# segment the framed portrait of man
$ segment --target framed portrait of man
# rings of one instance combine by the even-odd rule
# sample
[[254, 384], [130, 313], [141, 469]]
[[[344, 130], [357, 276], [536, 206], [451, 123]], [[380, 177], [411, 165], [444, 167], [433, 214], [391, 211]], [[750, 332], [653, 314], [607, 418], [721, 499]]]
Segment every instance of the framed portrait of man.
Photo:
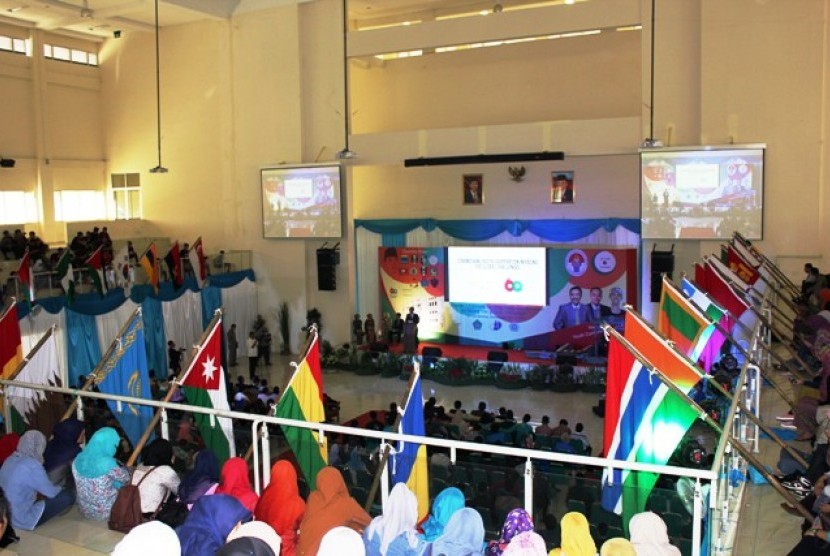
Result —
[[574, 183], [574, 171], [557, 171], [552, 172], [551, 193], [551, 204], [569, 203], [573, 203], [575, 198]]
[[463, 204], [468, 205], [479, 205], [483, 204], [483, 174], [467, 174], [463, 176]]

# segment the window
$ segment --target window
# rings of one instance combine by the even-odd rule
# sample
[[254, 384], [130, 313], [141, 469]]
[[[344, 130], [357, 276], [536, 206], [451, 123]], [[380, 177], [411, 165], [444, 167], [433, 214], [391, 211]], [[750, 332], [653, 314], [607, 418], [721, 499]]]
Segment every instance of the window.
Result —
[[55, 212], [55, 220], [64, 222], [79, 221], [101, 220], [106, 217], [105, 205], [103, 192], [94, 190], [65, 190], [54, 192]]
[[5, 51], [20, 54], [29, 55], [28, 40], [19, 38], [15, 38], [3, 35], [0, 35], [0, 51]]
[[141, 198], [140, 177], [140, 173], [127, 173], [125, 174], [112, 174], [111, 179], [112, 179], [113, 199], [115, 207], [115, 219], [141, 219]]
[[78, 64], [96, 66], [98, 65], [98, 58], [97, 53], [71, 48], [48, 44], [44, 44], [44, 57], [50, 59], [69, 62]]
[[37, 222], [37, 210], [34, 193], [22, 191], [0, 191], [0, 225], [8, 225], [33, 223]]

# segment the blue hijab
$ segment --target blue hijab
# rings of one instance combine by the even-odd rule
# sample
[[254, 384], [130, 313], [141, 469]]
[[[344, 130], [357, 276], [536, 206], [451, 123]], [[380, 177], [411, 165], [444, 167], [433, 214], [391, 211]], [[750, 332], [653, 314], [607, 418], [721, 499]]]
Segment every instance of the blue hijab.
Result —
[[445, 526], [443, 534], [433, 542], [431, 554], [435, 556], [469, 556], [482, 554], [484, 546], [485, 529], [481, 515], [475, 510], [471, 508], [462, 508], [454, 513]]
[[433, 503], [432, 512], [422, 526], [423, 533], [422, 538], [428, 541], [433, 541], [443, 534], [445, 527], [454, 513], [465, 507], [465, 497], [462, 491], [455, 487], [448, 487], [441, 491], [436, 497]]
[[238, 522], [251, 520], [252, 513], [248, 510], [233, 496], [218, 494], [203, 496], [195, 502], [183, 525], [176, 529], [181, 545], [181, 553], [190, 556], [213, 556], [225, 543], [228, 536]]
[[110, 427], [103, 427], [96, 432], [75, 459], [73, 465], [78, 474], [86, 478], [96, 478], [106, 475], [109, 471], [118, 466], [118, 462], [114, 457], [120, 442], [120, 438], [116, 430]]
[[211, 485], [219, 482], [220, 468], [218, 460], [212, 450], [205, 448], [197, 453], [192, 471], [183, 478], [179, 487], [178, 494], [180, 500], [185, 503], [192, 504], [209, 489]]
[[44, 468], [48, 472], [70, 462], [80, 453], [81, 449], [78, 440], [85, 427], [84, 423], [76, 419], [68, 419], [55, 424], [52, 431], [52, 438], [47, 445], [44, 454]]

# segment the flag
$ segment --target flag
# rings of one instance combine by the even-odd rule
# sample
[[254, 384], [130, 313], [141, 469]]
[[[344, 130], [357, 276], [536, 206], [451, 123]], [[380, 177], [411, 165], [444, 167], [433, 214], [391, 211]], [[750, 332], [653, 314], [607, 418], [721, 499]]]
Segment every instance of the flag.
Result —
[[[10, 385], [7, 390], [7, 398], [12, 405], [13, 411], [12, 420], [15, 429], [20, 434], [29, 427], [39, 430], [48, 438], [52, 433], [53, 426], [63, 418], [65, 405], [62, 394], [26, 388], [21, 388]], [[50, 328], [34, 349], [28, 354], [25, 364], [13, 379], [22, 382], [62, 387], [61, 370], [58, 361], [57, 348], [54, 328]]]
[[131, 292], [131, 288], [133, 281], [133, 276], [132, 269], [130, 264], [129, 245], [125, 244], [115, 255], [112, 262], [117, 286], [124, 288], [125, 297], [129, 297]]
[[714, 327], [708, 341], [699, 356], [699, 363], [708, 374], [713, 364], [719, 360], [723, 346], [727, 339], [727, 334], [731, 333], [732, 323], [726, 311], [713, 302], [708, 296], [687, 279], [683, 277], [681, 287], [684, 294], [689, 298], [691, 302], [704, 312], [713, 323], [717, 323], [719, 327]]
[[748, 305], [710, 265], [705, 263], [702, 265], [696, 265], [695, 274], [695, 283], [708, 293], [709, 296], [722, 307], [735, 319], [739, 319], [748, 309]]
[[89, 272], [90, 277], [99, 294], [103, 296], [106, 290], [106, 284], [104, 280], [103, 257], [103, 246], [99, 246], [87, 259], [85, 262], [85, 266]]
[[[319, 337], [315, 329], [314, 337], [304, 358], [297, 367], [277, 405], [276, 412], [277, 417], [299, 420], [315, 423], [325, 422], [323, 399], [323, 389], [319, 350]], [[282, 426], [283, 432], [309, 487], [312, 491], [316, 489], [316, 478], [318, 471], [327, 465], [327, 452], [325, 440], [321, 441], [317, 431], [298, 427]]]
[[[392, 460], [392, 485], [402, 482], [415, 494], [418, 501], [418, 513], [419, 521], [429, 515], [429, 482], [426, 445], [409, 442], [399, 442]], [[416, 362], [415, 375], [401, 419], [399, 430], [401, 434], [417, 436], [425, 436], [425, 429], [422, 388], [419, 367]]]
[[728, 310], [732, 317], [741, 323], [741, 327], [733, 328], [733, 338], [747, 348], [749, 347], [750, 338], [758, 323], [758, 318], [754, 311], [750, 309], [751, 297], [747, 296], [745, 301], [728, 282], [732, 282], [739, 291], [747, 291], [749, 286], [738, 277], [727, 267], [712, 257], [707, 257], [708, 287], [707, 291], [718, 303]]
[[73, 255], [71, 250], [66, 248], [57, 263], [56, 270], [57, 276], [64, 291], [68, 303], [71, 303], [74, 298], [75, 292], [75, 281], [73, 263]]
[[189, 250], [188, 256], [198, 287], [202, 288], [207, 276], [207, 269], [206, 260], [203, 251], [202, 237], [199, 237]]
[[713, 324], [703, 314], [696, 310], [670, 282], [663, 276], [660, 304], [657, 321], [657, 331], [669, 340], [673, 342], [678, 350], [689, 357], [692, 361], [696, 361], [709, 338], [714, 330]]
[[35, 292], [33, 275], [29, 252], [27, 247], [19, 264], [16, 274], [20, 283], [24, 288], [24, 299], [30, 303], [35, 300]]
[[[609, 344], [604, 440], [604, 452], [608, 458], [624, 461], [665, 465], [690, 426], [698, 416], [694, 408], [649, 372], [612, 331]], [[602, 504], [605, 509], [621, 515], [626, 533], [631, 516], [645, 510], [646, 502], [659, 476], [653, 473], [613, 469], [611, 473], [605, 472], [603, 477]], [[655, 366], [668, 375], [670, 370], [664, 362]], [[630, 326], [626, 322], [626, 336]]]
[[[98, 366], [94, 384], [104, 393], [147, 399], [151, 399], [145, 341], [141, 314], [138, 309], [133, 314], [123, 333], [114, 340], [113, 347]], [[153, 417], [152, 409], [148, 406], [132, 404], [121, 404], [120, 411], [117, 402], [107, 401], [109, 408], [126, 434], [131, 444], [135, 446]]]
[[16, 304], [12, 303], [0, 317], [0, 376], [6, 378], [16, 369], [23, 358], [21, 335]]
[[159, 261], [155, 244], [153, 241], [139, 260], [139, 264], [144, 268], [148, 279], [148, 283], [152, 285], [156, 291], [158, 291], [159, 283]]
[[755, 285], [760, 276], [759, 272], [743, 257], [743, 255], [731, 245], [727, 247], [727, 263], [729, 268], [743, 281], [750, 285]]
[[[208, 333], [204, 341], [198, 348], [198, 352], [191, 362], [183, 378], [182, 383], [188, 403], [192, 405], [229, 411], [225, 373], [221, 363], [222, 335], [221, 317]], [[212, 450], [221, 463], [235, 455], [236, 450], [234, 441], [232, 420], [222, 417], [212, 418], [205, 414], [195, 414], [194, 418], [207, 447]]]
[[726, 328], [729, 329], [721, 320], [727, 315], [726, 310], [722, 308], [710, 299], [707, 294], [684, 276], [681, 283], [681, 288], [684, 294], [698, 307], [714, 322], [717, 322]]
[[183, 270], [180, 249], [178, 242], [174, 242], [170, 249], [164, 258], [170, 273], [170, 277], [175, 289], [179, 289], [183, 283]]

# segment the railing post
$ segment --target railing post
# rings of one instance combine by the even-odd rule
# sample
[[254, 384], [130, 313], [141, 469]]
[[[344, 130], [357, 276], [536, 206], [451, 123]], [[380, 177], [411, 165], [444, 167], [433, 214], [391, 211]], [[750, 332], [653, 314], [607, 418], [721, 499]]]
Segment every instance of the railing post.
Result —
[[[382, 511], [385, 512], [388, 506], [389, 489], [389, 476], [388, 472], [389, 466], [385, 465], [381, 472], [381, 483], [380, 481], [381, 499]], [[380, 447], [381, 453], [385, 453], [385, 442], [382, 440]]]
[[254, 490], [258, 495], [261, 494], [260, 483], [259, 455], [258, 438], [258, 427], [261, 422], [257, 420], [253, 420], [251, 426], [251, 435], [253, 459], [254, 481]]
[[526, 511], [533, 517], [533, 484], [534, 484], [532, 460], [528, 457], [525, 462], [524, 471], [524, 503]]
[[270, 445], [270, 435], [267, 423], [263, 423], [262, 432], [262, 473], [263, 477], [262, 481], [263, 487], [263, 491], [270, 483], [271, 458]]
[[696, 480], [694, 484], [693, 513], [692, 514], [693, 518], [692, 543], [692, 556], [700, 556], [701, 538], [701, 528], [702, 506], [702, 494], [700, 480]]
[[169, 425], [167, 412], [165, 408], [160, 408], [160, 421], [161, 435], [163, 439], [168, 440], [170, 436], [169, 431]]
[[12, 429], [10, 403], [9, 397], [7, 395], [8, 388], [4, 386], [2, 389], [3, 417], [4, 418], [5, 430], [6, 434], [11, 433]]

